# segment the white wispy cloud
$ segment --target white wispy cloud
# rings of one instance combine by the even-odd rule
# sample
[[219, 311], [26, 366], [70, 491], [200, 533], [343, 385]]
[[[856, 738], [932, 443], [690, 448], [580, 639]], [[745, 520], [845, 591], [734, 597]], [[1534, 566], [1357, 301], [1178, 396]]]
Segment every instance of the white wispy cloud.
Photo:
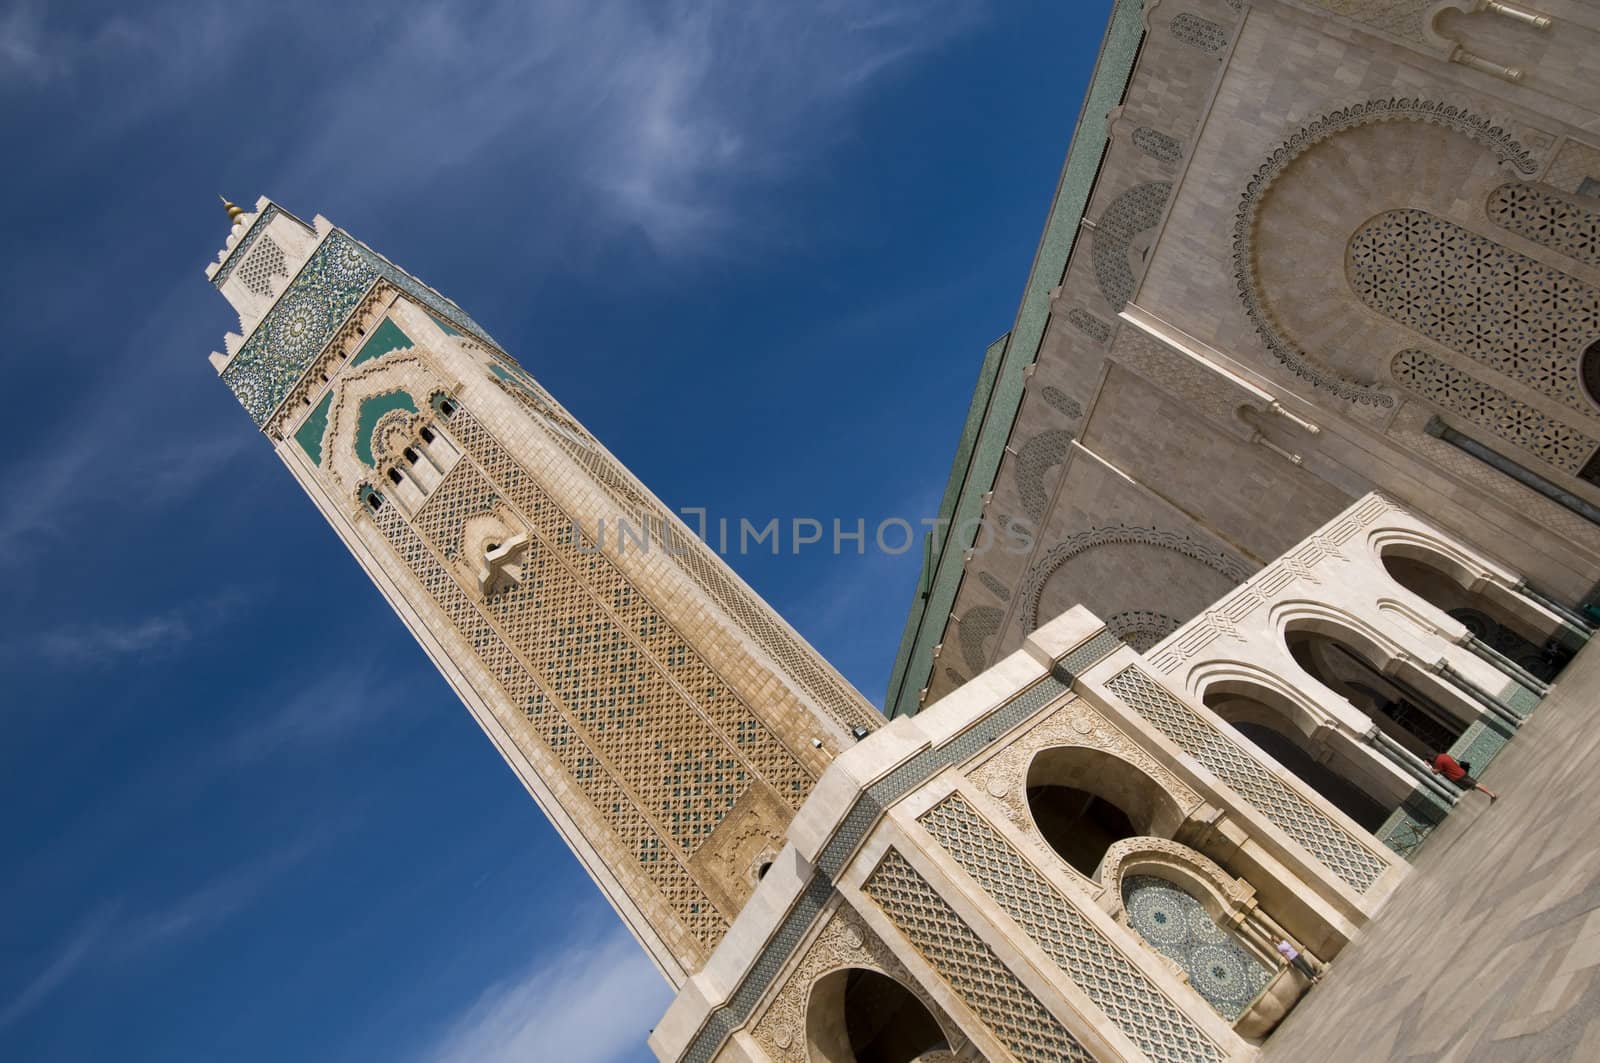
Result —
[[36, 656], [57, 665], [94, 667], [112, 664], [125, 657], [176, 651], [237, 613], [246, 600], [244, 593], [232, 591], [206, 599], [143, 616], [117, 621], [89, 619], [42, 630], [9, 643], [4, 656]]
[[642, 4], [634, 0], [486, 0], [478, 3], [438, 3], [412, 10], [396, 35], [353, 60], [344, 78], [327, 86], [314, 131], [297, 147], [286, 182], [350, 180], [368, 193], [374, 176], [351, 162], [350, 144], [365, 143], [364, 154], [386, 160], [382, 193], [394, 195], [426, 186], [444, 172], [489, 164], [521, 178], [495, 212], [508, 233], [525, 234], [571, 268], [575, 254], [591, 254], [618, 239], [642, 236], [659, 254], [675, 257], [736, 248], [755, 235], [773, 236], [787, 225], [769, 199], [759, 207], [747, 193], [794, 174], [846, 134], [869, 86], [889, 72], [968, 30], [983, 12], [976, 3], [951, 0], [893, 3], [846, 0], [808, 5], [711, 2]]
[[36, 83], [47, 81], [65, 71], [64, 58], [54, 53], [45, 33], [38, 11], [32, 4], [17, 3], [0, 14], [0, 81], [12, 80]]
[[255, 859], [220, 873], [189, 892], [125, 922], [117, 928], [115, 950], [122, 957], [139, 955], [152, 948], [213, 929], [246, 910], [271, 889], [273, 885], [327, 843], [340, 828], [324, 824], [314, 830], [268, 850]]
[[619, 926], [589, 942], [578, 942], [545, 957], [515, 976], [492, 986], [447, 1025], [447, 1029], [413, 1057], [413, 1063], [525, 1063], [529, 1060], [560, 1060], [564, 1063], [605, 1063], [626, 1057], [636, 1057], [646, 1034], [671, 1001], [671, 990], [631, 936]]
[[107, 904], [98, 907], [87, 915], [55, 950], [30, 981], [20, 988], [0, 1010], [0, 1030], [8, 1027], [32, 1012], [82, 968], [91, 958], [111, 928], [115, 913], [114, 906]]
[[343, 830], [345, 826], [324, 824], [304, 836], [290, 840], [255, 859], [222, 872], [188, 892], [150, 907], [124, 915], [127, 906], [116, 900], [103, 901], [84, 916], [38, 966], [37, 973], [0, 1007], [0, 1030], [8, 1027], [32, 1013], [73, 979], [110, 966], [139, 961], [154, 950], [176, 944], [186, 938], [212, 930], [250, 908], [280, 880]]
[[303, 676], [281, 697], [250, 716], [250, 721], [225, 741], [221, 757], [232, 762], [256, 761], [289, 749], [302, 751], [332, 745], [378, 722], [381, 717], [389, 728], [402, 716], [416, 708], [415, 699], [403, 695], [402, 678], [370, 658], [356, 658], [317, 670], [309, 681]]

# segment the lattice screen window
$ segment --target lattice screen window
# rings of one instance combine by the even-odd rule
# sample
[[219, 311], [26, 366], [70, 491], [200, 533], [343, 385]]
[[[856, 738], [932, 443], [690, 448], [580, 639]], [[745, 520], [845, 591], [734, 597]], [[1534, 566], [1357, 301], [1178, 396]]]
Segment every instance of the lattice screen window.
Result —
[[1094, 273], [1104, 298], [1114, 311], [1119, 310], [1132, 296], [1136, 282], [1129, 256], [1130, 245], [1135, 237], [1157, 225], [1171, 193], [1170, 182], [1154, 182], [1134, 186], [1119, 194], [1101, 214], [1095, 225], [1091, 250]]
[[262, 234], [239, 271], [239, 278], [247, 290], [258, 296], [269, 296], [272, 291], [272, 281], [274, 277], [289, 278], [286, 256], [280, 247], [268, 236]]
[[1227, 34], [1223, 27], [1216, 23], [1190, 13], [1183, 13], [1173, 18], [1170, 29], [1176, 39], [1192, 47], [1209, 52], [1221, 51], [1227, 44]]
[[699, 537], [684, 533], [661, 508], [635, 487], [632, 477], [597, 447], [581, 446], [569, 436], [553, 430], [545, 419], [547, 406], [530, 393], [495, 376], [498, 387], [540, 416], [535, 422], [570, 455], [642, 526], [648, 527], [654, 543], [663, 543], [685, 573], [689, 575], [816, 703], [847, 731], [860, 726], [875, 731], [883, 719], [864, 707], [861, 697], [830, 673], [814, 652], [783, 628], [766, 605], [745, 591], [723, 570], [725, 566]]
[[877, 904], [917, 950], [1018, 1060], [1032, 1063], [1094, 1063], [1091, 1053], [1073, 1036], [899, 853], [891, 849], [863, 885], [864, 892]]
[[1268, 771], [1240, 746], [1132, 665], [1111, 677], [1106, 684], [1109, 690], [1198, 761], [1353, 888], [1364, 892], [1386, 869], [1386, 861]]
[[1148, 127], [1139, 127], [1133, 131], [1132, 140], [1135, 145], [1148, 155], [1162, 161], [1173, 162], [1181, 158], [1183, 149], [1182, 142], [1166, 134]]
[[1421, 334], [1585, 413], [1594, 409], [1579, 385], [1579, 360], [1584, 348], [1600, 334], [1600, 290], [1445, 220], [1419, 210], [1395, 210], [1378, 216], [1355, 233], [1349, 245], [1349, 269], [1354, 290], [1368, 306]]
[[[700, 718], [685, 698], [690, 698], [718, 732], [791, 807], [799, 808], [811, 788], [811, 775], [778, 738], [602, 553], [581, 551], [574, 542], [571, 518], [471, 416], [461, 411], [450, 422], [467, 453], [480, 461], [496, 487], [529, 521], [538, 542], [528, 579], [506, 600], [493, 602], [495, 618], [537, 669], [551, 646], [605, 652], [602, 671], [587, 670], [581, 681], [591, 686], [580, 696], [601, 732], [623, 732], [649, 749], [631, 749], [628, 771], [666, 776], [671, 789], [692, 788], [676, 796], [699, 800], [698, 808], [667, 807], [669, 823], [698, 845], [747, 786], [746, 776], [736, 760], [717, 759], [709, 765], [677, 755], [662, 769], [659, 741], [667, 730], [666, 709], [686, 727]], [[553, 623], [549, 616], [556, 601], [572, 603], [585, 628]], [[690, 749], [714, 749], [718, 738], [696, 728], [694, 741], [678, 734]], [[611, 691], [624, 665], [648, 672]], [[566, 663], [552, 660], [552, 679], [565, 679]], [[640, 700], [651, 705], [651, 720], [637, 716]]]
[[568, 772], [574, 787], [605, 819], [621, 846], [636, 862], [696, 940], [709, 951], [726, 931], [728, 923], [701, 889], [674, 846], [666, 844], [649, 819], [555, 702], [546, 695], [512, 650], [420, 536], [393, 506], [381, 505], [373, 514], [374, 522], [401, 560], [413, 573], [456, 630], [468, 643], [512, 705], [522, 706], [523, 715], [543, 743]]
[[1201, 1063], [1226, 1058], [1222, 1049], [1212, 1041], [1072, 904], [986, 822], [960, 793], [953, 793], [918, 819], [921, 825], [1084, 992], [1150, 1059], [1162, 1063]]
[[1411, 349], [1400, 352], [1391, 363], [1395, 380], [1443, 408], [1458, 413], [1474, 423], [1535, 454], [1565, 472], [1577, 475], [1600, 446], [1600, 442], [1537, 410], [1463, 370], [1443, 362], [1423, 350]]
[[1564, 198], [1528, 184], [1515, 182], [1502, 185], [1490, 195], [1487, 206], [1489, 218], [1497, 224], [1530, 240], [1589, 265], [1600, 265], [1600, 212], [1570, 202]]

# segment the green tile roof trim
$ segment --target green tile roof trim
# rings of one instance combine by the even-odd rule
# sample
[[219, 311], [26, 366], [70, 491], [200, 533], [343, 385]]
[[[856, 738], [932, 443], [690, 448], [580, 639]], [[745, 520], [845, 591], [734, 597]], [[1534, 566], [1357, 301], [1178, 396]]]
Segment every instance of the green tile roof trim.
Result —
[[294, 438], [314, 463], [320, 466], [322, 462], [322, 445], [327, 426], [329, 413], [333, 396], [330, 390], [295, 433]]
[[258, 426], [264, 426], [368, 291], [380, 279], [387, 281], [429, 310], [451, 318], [488, 346], [499, 346], [453, 302], [340, 229], [328, 234], [223, 370], [222, 377]]
[[963, 557], [981, 515], [982, 495], [992, 490], [1005, 446], [1021, 402], [1026, 368], [1034, 362], [1049, 316], [1049, 292], [1061, 283], [1108, 143], [1107, 113], [1121, 103], [1143, 37], [1143, 0], [1116, 0], [1012, 329], [988, 349], [963, 429], [939, 515], [944, 528], [966, 527], [970, 533], [928, 537], [921, 576], [889, 682], [884, 711], [890, 718], [917, 713], [919, 695], [932, 671], [932, 648], [941, 638], [963, 576]]
[[351, 362], [351, 367], [398, 350], [410, 349], [413, 345], [409, 337], [389, 318], [385, 317], [363, 345]]
[[378, 422], [385, 414], [395, 410], [404, 410], [415, 414], [419, 410], [412, 398], [404, 389], [367, 397], [361, 403], [358, 410], [355, 445], [356, 454], [361, 461], [370, 467], [377, 468], [372, 446], [372, 434]]
[[447, 335], [455, 337], [464, 335], [452, 326], [446, 321], [437, 316], [429, 314], [429, 316], [440, 329]]

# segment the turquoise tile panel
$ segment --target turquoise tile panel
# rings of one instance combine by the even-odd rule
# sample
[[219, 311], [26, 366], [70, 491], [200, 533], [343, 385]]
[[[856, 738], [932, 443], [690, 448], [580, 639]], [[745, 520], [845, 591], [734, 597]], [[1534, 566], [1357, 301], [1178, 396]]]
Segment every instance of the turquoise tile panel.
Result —
[[412, 348], [413, 344], [409, 337], [389, 318], [385, 317], [349, 363], [354, 366], [396, 351]]
[[415, 414], [418, 408], [411, 396], [402, 389], [368, 397], [362, 401], [358, 410], [355, 447], [358, 458], [369, 467], [376, 467], [372, 441], [372, 433], [379, 419], [393, 410], [404, 410]]
[[222, 377], [258, 426], [264, 426], [375, 282], [385, 279], [428, 310], [448, 316], [490, 347], [498, 347], [457, 305], [343, 231], [334, 229], [313, 252], [303, 267], [223, 370]]
[[323, 441], [327, 426], [332, 397], [331, 390], [315, 408], [295, 434], [296, 441], [316, 465], [322, 464]]

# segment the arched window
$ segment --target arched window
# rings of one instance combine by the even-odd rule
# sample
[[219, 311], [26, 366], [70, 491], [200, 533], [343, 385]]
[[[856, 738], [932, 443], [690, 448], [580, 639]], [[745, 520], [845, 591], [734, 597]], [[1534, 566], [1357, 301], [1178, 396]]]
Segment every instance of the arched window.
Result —
[[1572, 653], [1528, 620], [1513, 613], [1503, 602], [1478, 591], [1468, 589], [1440, 565], [1431, 562], [1418, 552], [1390, 549], [1380, 557], [1387, 574], [1398, 584], [1462, 623], [1472, 634], [1534, 675], [1545, 680], [1553, 679], [1572, 657]]
[[1109, 847], [1125, 838], [1140, 836], [1170, 837], [1183, 817], [1176, 803], [1161, 786], [1133, 764], [1099, 750], [1083, 747], [1059, 747], [1040, 751], [1028, 768], [1026, 793], [1030, 812], [1043, 838], [1071, 867], [1092, 878]]
[[435, 437], [430, 428], [426, 427], [421, 427], [419, 434], [424, 443], [432, 443]]
[[416, 453], [410, 446], [403, 449], [403, 455], [406, 461], [412, 465], [416, 465], [418, 458]]
[[1425, 693], [1395, 675], [1387, 675], [1362, 652], [1337, 639], [1309, 630], [1292, 630], [1287, 633], [1288, 648], [1296, 663], [1310, 676], [1366, 714], [1383, 731], [1422, 759], [1430, 761], [1435, 754], [1450, 749], [1466, 730], [1462, 722]]
[[948, 1051], [948, 1044], [939, 1023], [923, 1002], [899, 981], [877, 971], [861, 968], [846, 968], [826, 974], [814, 984], [806, 1010], [806, 1029], [811, 1059], [861, 1063], [913, 1063], [936, 1052]]
[[387, 470], [387, 476], [394, 484], [399, 485], [403, 482], [402, 477], [398, 470], [392, 467]]
[[1308, 786], [1369, 831], [1375, 831], [1384, 823], [1397, 803], [1395, 795], [1370, 793], [1350, 765], [1341, 758], [1342, 749], [1314, 750], [1306, 736], [1271, 694], [1257, 687], [1222, 682], [1205, 690], [1205, 705]]

